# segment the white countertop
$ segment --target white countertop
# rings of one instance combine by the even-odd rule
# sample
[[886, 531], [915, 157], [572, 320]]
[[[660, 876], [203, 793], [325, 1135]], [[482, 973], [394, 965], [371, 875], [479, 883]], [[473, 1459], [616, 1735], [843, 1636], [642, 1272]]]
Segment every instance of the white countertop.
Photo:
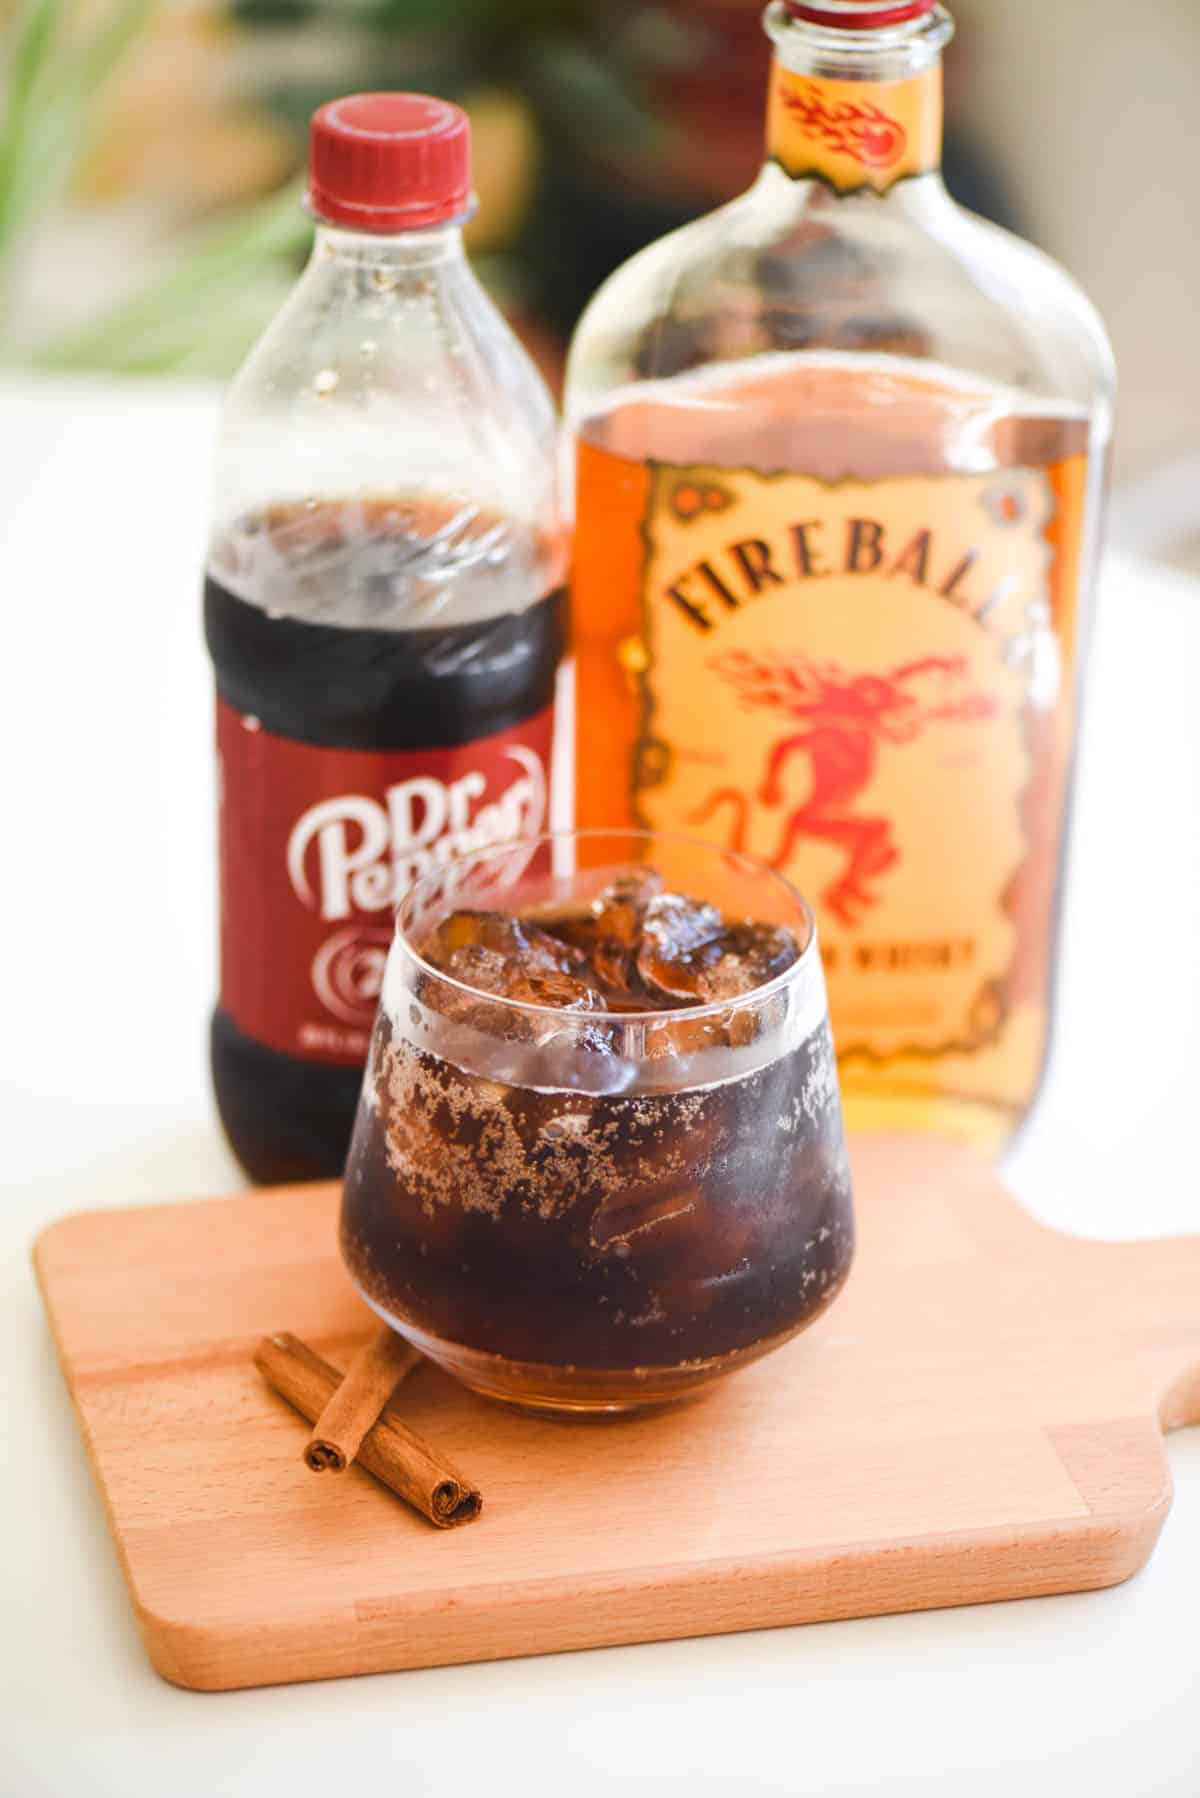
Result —
[[[1106, 1593], [218, 1696], [189, 1694], [162, 1683], [145, 1661], [31, 1276], [28, 1245], [41, 1224], [67, 1210], [233, 1191], [243, 1183], [218, 1134], [207, 1086], [204, 1033], [215, 978], [209, 676], [200, 633], [199, 588], [215, 401], [205, 388], [0, 385], [4, 952], [0, 959], [0, 1071], [5, 1177], [0, 1216], [0, 1296], [10, 1347], [0, 1507], [0, 1798], [231, 1798], [337, 1790], [611, 1798], [612, 1793], [890, 1795], [915, 1798], [1194, 1798], [1200, 1791], [1200, 1429], [1171, 1440], [1176, 1502], [1148, 1570]], [[1014, 1188], [1046, 1220], [1082, 1232], [1121, 1237], [1200, 1229], [1200, 703], [1200, 581], [1113, 556], [1103, 579], [1065, 923], [1058, 1046], [1041, 1109], [1008, 1167]]]

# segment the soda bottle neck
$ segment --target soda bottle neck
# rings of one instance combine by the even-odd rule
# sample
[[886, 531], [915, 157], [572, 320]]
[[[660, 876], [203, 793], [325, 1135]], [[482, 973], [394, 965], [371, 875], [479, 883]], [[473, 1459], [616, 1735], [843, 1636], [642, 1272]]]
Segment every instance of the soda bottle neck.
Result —
[[371, 272], [398, 278], [409, 271], [464, 263], [463, 220], [457, 219], [426, 228], [389, 232], [359, 231], [317, 219], [313, 256], [313, 265], [340, 266], [349, 271]]
[[942, 137], [942, 51], [953, 34], [952, 20], [940, 5], [911, 20], [858, 30], [825, 25], [800, 17], [781, 0], [772, 0], [763, 19], [775, 47], [768, 108], [767, 155], [795, 180], [820, 180], [839, 195], [869, 190], [882, 194], [914, 178], [939, 174]]

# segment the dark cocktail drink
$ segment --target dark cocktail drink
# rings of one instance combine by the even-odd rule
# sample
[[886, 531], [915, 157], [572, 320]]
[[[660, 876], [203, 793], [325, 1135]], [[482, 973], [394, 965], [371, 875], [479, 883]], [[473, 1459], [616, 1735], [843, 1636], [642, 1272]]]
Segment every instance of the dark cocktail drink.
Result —
[[341, 1245], [353, 1277], [375, 1308], [430, 1356], [478, 1390], [528, 1405], [569, 1410], [620, 1409], [678, 1397], [772, 1348], [816, 1318], [844, 1282], [853, 1249], [851, 1194], [820, 962], [806, 907], [782, 879], [745, 858], [679, 839], [588, 833], [482, 855], [421, 882], [401, 911], [347, 1171]]

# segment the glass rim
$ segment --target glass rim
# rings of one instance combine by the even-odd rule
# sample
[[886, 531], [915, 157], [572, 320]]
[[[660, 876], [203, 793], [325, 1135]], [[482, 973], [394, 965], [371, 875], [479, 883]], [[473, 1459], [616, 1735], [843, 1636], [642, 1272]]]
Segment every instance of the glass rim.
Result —
[[[806, 897], [791, 881], [757, 857], [683, 833], [638, 828], [600, 827], [554, 831], [491, 845], [428, 871], [411, 884], [395, 909], [392, 946], [399, 947], [424, 974], [478, 1002], [483, 1001], [523, 1014], [584, 1022], [651, 1025], [674, 1020], [719, 1017], [769, 998], [796, 982], [820, 957], [816, 917]], [[807, 938], [795, 961], [771, 979], [734, 998], [635, 1010], [585, 1013], [484, 991], [441, 970], [425, 959], [408, 934], [404, 915], [422, 888], [444, 878], [448, 872], [476, 866], [520, 850], [531, 852], [561, 843], [604, 839], [671, 843], [718, 856], [775, 883], [795, 905], [807, 928]]]

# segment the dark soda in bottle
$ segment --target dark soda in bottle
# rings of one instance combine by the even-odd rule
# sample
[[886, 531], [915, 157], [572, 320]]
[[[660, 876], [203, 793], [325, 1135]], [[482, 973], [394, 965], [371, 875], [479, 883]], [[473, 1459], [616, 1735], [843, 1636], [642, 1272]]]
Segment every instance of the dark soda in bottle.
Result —
[[317, 1178], [342, 1170], [396, 903], [412, 880], [445, 860], [564, 822], [565, 706], [559, 702], [567, 637], [563, 580], [566, 543], [552, 402], [538, 374], [472, 273], [463, 253], [462, 225], [470, 210], [468, 124], [457, 107], [417, 95], [377, 94], [331, 102], [313, 118], [310, 201], [318, 224], [312, 258], [297, 288], [235, 379], [223, 414], [214, 523], [205, 586], [205, 630], [216, 673], [220, 875], [220, 994], [212, 1025], [212, 1072], [221, 1120], [238, 1159], [259, 1182]]

